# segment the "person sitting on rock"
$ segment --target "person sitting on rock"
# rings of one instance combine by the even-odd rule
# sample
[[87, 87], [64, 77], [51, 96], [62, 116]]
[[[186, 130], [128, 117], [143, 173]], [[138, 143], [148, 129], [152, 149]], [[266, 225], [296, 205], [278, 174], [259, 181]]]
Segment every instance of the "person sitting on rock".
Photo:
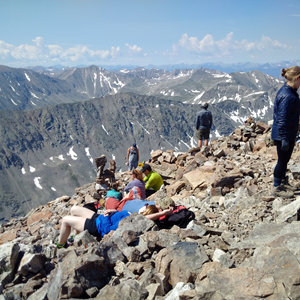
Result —
[[[69, 236], [72, 228], [74, 229], [75, 235], [82, 231], [87, 230], [89, 233], [97, 238], [101, 238], [112, 230], [116, 230], [120, 221], [125, 218], [132, 213], [126, 210], [120, 211], [107, 211], [103, 214], [99, 215], [91, 210], [83, 207], [77, 206], [73, 206], [71, 209], [71, 216], [65, 216], [62, 220], [59, 238], [56, 244], [58, 248], [66, 248], [70, 245], [66, 242]], [[158, 210], [155, 205], [149, 205], [139, 210], [139, 213], [144, 215], [148, 218], [148, 215], [152, 215], [158, 212]]]
[[160, 189], [160, 188], [164, 183], [162, 178], [159, 173], [154, 172], [149, 164], [144, 164], [141, 170], [141, 172], [145, 174], [143, 181], [146, 182], [145, 189], [146, 197], [148, 197], [153, 194]]
[[142, 199], [144, 199], [146, 198], [145, 189], [145, 183], [143, 180], [143, 175], [141, 171], [136, 169], [135, 168], [132, 172], [132, 176], [133, 180], [128, 183], [124, 189], [125, 192], [130, 192], [131, 189], [135, 186], [139, 188], [142, 194]]

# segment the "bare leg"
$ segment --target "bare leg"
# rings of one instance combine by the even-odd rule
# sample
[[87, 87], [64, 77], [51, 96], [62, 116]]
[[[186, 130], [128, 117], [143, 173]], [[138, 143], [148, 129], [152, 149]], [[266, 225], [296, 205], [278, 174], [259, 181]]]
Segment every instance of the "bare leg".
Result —
[[[87, 219], [87, 218], [91, 219], [94, 214], [94, 211], [91, 210], [83, 207], [77, 206], [73, 206], [70, 211], [71, 215], [71, 216], [80, 217]], [[77, 235], [80, 231], [78, 231], [72, 226], [74, 229], [74, 235]], [[84, 230], [80, 230], [82, 231]], [[70, 232], [69, 233], [70, 235]]]
[[202, 146], [202, 140], [198, 140], [198, 146], [201, 150]]
[[66, 242], [70, 234], [71, 230], [71, 228], [74, 228], [75, 232], [80, 232], [84, 230], [84, 226], [86, 219], [86, 218], [81, 217], [67, 216], [62, 219], [60, 234], [58, 242], [62, 245]]
[[208, 140], [206, 138], [204, 141], [204, 146], [208, 146]]
[[73, 206], [70, 211], [71, 216], [74, 216], [88, 218], [92, 218], [92, 216], [93, 216], [95, 212], [89, 209], [83, 207], [77, 206]]

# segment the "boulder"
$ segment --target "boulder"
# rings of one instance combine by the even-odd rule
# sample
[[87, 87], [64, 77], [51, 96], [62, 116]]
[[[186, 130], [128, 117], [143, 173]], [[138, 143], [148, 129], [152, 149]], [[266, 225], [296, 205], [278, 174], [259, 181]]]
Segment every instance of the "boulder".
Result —
[[208, 261], [208, 258], [202, 245], [198, 245], [197, 243], [184, 242], [180, 242], [173, 246], [170, 246], [161, 250], [158, 254], [155, 261], [155, 266], [158, 272], [159, 272], [165, 276], [172, 287], [175, 287], [178, 282], [182, 282], [186, 283], [195, 281], [197, 275], [201, 270], [204, 263]]

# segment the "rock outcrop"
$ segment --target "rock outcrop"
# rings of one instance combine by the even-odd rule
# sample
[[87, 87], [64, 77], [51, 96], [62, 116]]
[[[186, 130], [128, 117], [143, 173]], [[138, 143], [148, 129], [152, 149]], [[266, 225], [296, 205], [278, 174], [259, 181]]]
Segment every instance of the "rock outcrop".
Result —
[[[105, 170], [106, 157], [95, 159], [98, 170], [96, 182], [77, 188], [74, 195], [60, 197], [31, 211], [25, 217], [12, 219], [0, 227], [0, 299], [154, 299], [158, 300], [191, 299], [280, 299], [300, 299], [299, 277], [300, 267], [300, 225], [299, 221], [300, 195], [295, 191], [295, 198], [285, 199], [270, 196], [273, 170], [276, 163], [276, 152], [274, 147], [266, 148], [265, 137], [269, 129], [267, 125], [249, 120], [228, 137], [221, 137], [202, 149], [194, 148], [187, 153], [181, 153], [171, 150], [165, 151], [157, 150], [152, 153], [151, 167], [163, 176], [166, 185], [148, 199], [156, 199], [168, 195], [178, 204], [183, 205], [194, 212], [196, 217], [186, 228], [173, 227], [169, 230], [159, 230], [155, 222], [135, 213], [120, 222], [118, 229], [106, 235], [99, 241], [85, 231], [76, 236], [74, 244], [66, 249], [57, 249], [55, 242], [59, 234], [61, 219], [68, 214], [72, 206], [97, 201], [104, 205], [104, 188], [118, 187], [120, 191], [130, 179], [130, 172], [114, 173], [114, 163], [110, 162], [109, 169]], [[297, 144], [288, 168], [288, 176], [291, 183], [297, 185], [300, 172], [299, 148]]]

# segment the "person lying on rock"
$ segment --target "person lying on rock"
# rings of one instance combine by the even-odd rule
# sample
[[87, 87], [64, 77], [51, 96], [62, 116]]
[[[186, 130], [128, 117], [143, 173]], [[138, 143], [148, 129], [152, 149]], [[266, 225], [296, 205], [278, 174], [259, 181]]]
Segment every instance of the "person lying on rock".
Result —
[[[122, 203], [123, 202], [116, 201], [113, 199], [107, 199], [105, 206], [106, 211], [104, 212], [106, 213], [126, 210], [132, 213], [134, 212], [138, 212], [144, 207], [152, 205], [155, 205], [158, 211], [157, 212], [152, 214], [148, 214], [146, 217], [154, 221], [159, 219], [164, 216], [170, 215], [175, 207], [175, 203], [170, 197], [166, 197], [155, 201], [135, 200], [129, 200]], [[134, 187], [133, 189], [139, 189], [135, 187]]]
[[[82, 231], [87, 230], [89, 233], [97, 238], [101, 238], [112, 230], [116, 230], [120, 221], [125, 218], [131, 214], [131, 212], [125, 210], [121, 211], [109, 211], [102, 215], [95, 213], [91, 210], [83, 207], [77, 206], [73, 206], [70, 211], [71, 215], [69, 216], [65, 216], [62, 220], [59, 238], [56, 244], [58, 248], [66, 248], [70, 245], [66, 242], [69, 236], [72, 228], [74, 229], [74, 233], [75, 235]], [[145, 216], [152, 215], [158, 212], [157, 206], [153, 205], [149, 205], [142, 207], [139, 211], [139, 213]], [[72, 239], [75, 237], [73, 235]]]
[[133, 180], [128, 183], [124, 189], [125, 192], [130, 192], [133, 187], [135, 186], [139, 188], [142, 194], [142, 199], [144, 199], [146, 198], [145, 189], [145, 183], [143, 180], [143, 174], [140, 170], [134, 169], [132, 172], [132, 176]]

